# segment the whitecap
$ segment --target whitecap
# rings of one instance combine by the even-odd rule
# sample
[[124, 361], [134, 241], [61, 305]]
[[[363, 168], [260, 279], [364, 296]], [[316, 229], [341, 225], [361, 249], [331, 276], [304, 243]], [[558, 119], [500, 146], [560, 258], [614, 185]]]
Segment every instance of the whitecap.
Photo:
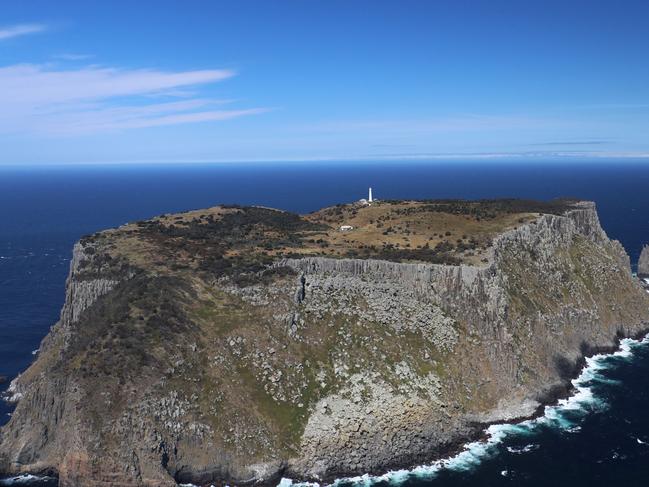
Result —
[[526, 453], [537, 449], [541, 446], [537, 444], [529, 444], [522, 447], [507, 447], [507, 449], [510, 453], [519, 454]]
[[620, 345], [620, 349], [611, 355], [615, 357], [628, 357], [632, 356], [632, 348], [640, 342], [629, 338], [621, 339]]
[[[279, 483], [277, 487], [318, 487], [321, 485], [316, 482], [295, 482], [291, 479], [287, 478], [282, 478]], [[337, 479], [334, 484], [339, 481]]]
[[16, 476], [2, 479], [0, 479], [0, 486], [25, 485], [32, 484], [36, 482], [54, 481], [55, 479], [51, 477], [45, 476], [38, 476], [30, 474], [24, 474]]

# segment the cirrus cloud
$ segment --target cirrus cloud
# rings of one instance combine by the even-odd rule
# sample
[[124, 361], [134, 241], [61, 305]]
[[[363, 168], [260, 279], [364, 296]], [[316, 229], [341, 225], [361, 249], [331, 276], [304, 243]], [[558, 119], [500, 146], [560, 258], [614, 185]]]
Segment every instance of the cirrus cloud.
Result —
[[51, 65], [20, 64], [0, 67], [0, 133], [37, 133], [51, 135], [75, 135], [169, 125], [225, 120], [263, 112], [263, 108], [224, 109], [220, 107], [232, 101], [203, 98], [191, 98], [180, 101], [160, 101], [160, 98], [176, 98], [180, 95], [187, 97], [201, 87], [231, 78], [237, 74], [232, 70], [165, 71], [145, 69], [120, 69], [90, 65], [75, 69], [62, 69]]
[[0, 40], [6, 40], [12, 38], [26, 35], [30, 34], [39, 33], [47, 30], [46, 26], [41, 24], [20, 24], [16, 25], [4, 27], [0, 27]]

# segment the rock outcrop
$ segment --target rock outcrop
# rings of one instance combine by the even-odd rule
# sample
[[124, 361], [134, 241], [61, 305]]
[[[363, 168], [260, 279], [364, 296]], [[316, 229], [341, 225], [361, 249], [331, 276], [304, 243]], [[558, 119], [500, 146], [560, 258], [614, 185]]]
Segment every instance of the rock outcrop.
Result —
[[644, 278], [649, 277], [649, 245], [645, 245], [642, 249], [638, 262], [637, 269], [637, 273], [639, 277]]
[[[584, 355], [614, 346], [619, 336], [639, 334], [649, 327], [649, 296], [632, 276], [628, 257], [618, 242], [610, 241], [600, 226], [593, 203], [580, 202], [563, 214], [543, 214], [493, 238], [485, 265], [453, 265], [315, 256], [281, 257], [257, 272], [258, 280], [236, 280], [219, 259], [220, 274], [206, 274], [186, 264], [192, 255], [184, 241], [170, 253], [169, 240], [129, 227], [108, 232], [76, 245], [62, 317], [44, 341], [37, 361], [11, 385], [18, 402], [13, 418], [0, 432], [0, 472], [45, 472], [58, 475], [62, 486], [154, 485], [275, 483], [281, 475], [302, 479], [320, 480], [411, 465], [438, 457], [479, 434], [485, 423], [531, 415], [543, 403], [564, 392]], [[169, 237], [178, 246], [178, 230]]]

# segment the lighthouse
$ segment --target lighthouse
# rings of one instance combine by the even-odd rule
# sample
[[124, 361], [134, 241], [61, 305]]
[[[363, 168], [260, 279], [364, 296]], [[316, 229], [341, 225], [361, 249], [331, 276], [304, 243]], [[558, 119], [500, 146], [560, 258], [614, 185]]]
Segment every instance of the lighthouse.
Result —
[[372, 203], [373, 199], [372, 194], [372, 189], [373, 188], [369, 187], [369, 192], [368, 203]]

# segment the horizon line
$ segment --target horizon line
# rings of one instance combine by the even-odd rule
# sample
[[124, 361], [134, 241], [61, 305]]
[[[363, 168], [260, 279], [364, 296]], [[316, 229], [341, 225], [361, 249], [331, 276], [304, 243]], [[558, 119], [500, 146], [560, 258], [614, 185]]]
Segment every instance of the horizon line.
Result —
[[557, 161], [568, 160], [578, 162], [591, 162], [617, 159], [626, 161], [639, 160], [649, 160], [649, 152], [596, 152], [564, 151], [562, 152], [530, 152], [468, 153], [449, 153], [377, 155], [372, 155], [341, 157], [297, 157], [275, 158], [179, 159], [148, 159], [113, 161], [45, 162], [10, 162], [0, 163], [0, 167], [31, 166], [86, 166], [109, 165], [142, 165], [203, 164], [289, 163], [293, 164], [323, 162], [341, 163], [358, 162], [376, 163], [387, 162], [458, 162], [456, 163], [483, 161], [501, 162], [534, 161]]

